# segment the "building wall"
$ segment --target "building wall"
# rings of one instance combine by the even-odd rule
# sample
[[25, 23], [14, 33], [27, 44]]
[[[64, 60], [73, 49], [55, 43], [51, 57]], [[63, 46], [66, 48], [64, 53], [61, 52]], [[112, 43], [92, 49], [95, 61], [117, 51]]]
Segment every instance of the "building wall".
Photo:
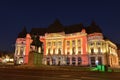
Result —
[[48, 35], [48, 33], [41, 37], [41, 41], [42, 41], [45, 47], [43, 48], [45, 48], [44, 51], [44, 62], [43, 62], [44, 64], [55, 65], [79, 65], [84, 66], [82, 65], [86, 66], [89, 65], [88, 59], [87, 48], [87, 35], [85, 31], [83, 30], [80, 32], [79, 32], [68, 34], [63, 33], [65, 32], [57, 33], [49, 33]]
[[91, 33], [93, 34], [89, 34], [88, 37], [88, 50], [90, 62], [91, 67], [92, 66], [96, 66], [98, 64], [108, 65], [112, 67], [114, 66], [118, 66], [118, 59], [117, 52], [117, 48], [115, 44], [108, 40], [104, 40], [103, 37], [102, 33]]
[[[117, 46], [112, 42], [108, 40], [104, 40], [103, 37], [102, 33], [97, 33], [87, 34], [84, 29], [80, 32], [73, 33], [67, 34], [63, 33], [65, 32], [55, 33], [46, 33], [45, 36], [40, 36], [40, 41], [44, 42], [43, 43], [44, 54], [43, 55], [43, 59], [42, 63], [46, 65], [71, 65], [82, 66], [86, 66], [90, 65], [91, 66], [95, 66], [99, 64], [108, 65], [112, 67], [118, 66], [119, 65], [118, 63]], [[27, 34], [25, 38], [18, 38], [16, 39], [15, 50], [15, 54], [14, 59], [16, 64], [28, 64], [28, 57], [31, 50], [30, 49], [31, 44], [32, 40], [29, 34]]]
[[15, 64], [27, 64], [28, 62], [28, 58], [30, 50], [30, 45], [32, 41], [30, 36], [28, 33], [25, 38], [17, 38], [16, 41], [15, 48], [15, 52], [14, 56]]

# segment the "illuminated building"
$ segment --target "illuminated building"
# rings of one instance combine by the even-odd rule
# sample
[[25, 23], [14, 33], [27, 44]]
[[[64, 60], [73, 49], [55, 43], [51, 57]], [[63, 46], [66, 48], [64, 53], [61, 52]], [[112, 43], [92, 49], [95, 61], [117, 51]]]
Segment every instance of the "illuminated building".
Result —
[[88, 61], [87, 48], [87, 35], [84, 29], [80, 32], [78, 32], [70, 34], [65, 34], [64, 32], [58, 33], [46, 33], [45, 36], [41, 36], [41, 40], [44, 42], [45, 50], [44, 57], [43, 61], [45, 61], [42, 63], [49, 65], [84, 65], [84, 66], [88, 65]]
[[39, 39], [43, 44], [41, 45], [44, 50], [43, 51], [43, 56], [42, 63], [45, 65], [66, 65], [85, 66], [95, 66], [99, 64], [103, 65], [107, 65], [111, 67], [119, 66], [118, 65], [117, 46], [111, 41], [109, 39], [105, 39], [100, 28], [93, 21], [92, 24], [90, 26], [86, 27], [85, 27], [81, 24], [77, 24], [68, 26], [64, 26], [57, 20], [52, 24], [47, 27], [49, 28], [33, 28], [30, 33], [31, 34], [28, 34], [22, 38], [21, 37], [17, 38], [16, 42], [15, 59], [17, 63], [22, 63], [27, 64], [28, 62], [28, 57], [31, 50], [33, 46], [31, 45], [34, 40], [30, 37], [34, 36], [39, 35], [40, 38]]
[[32, 41], [31, 38], [30, 34], [27, 34], [25, 27], [21, 33], [20, 32], [17, 39], [16, 40], [15, 48], [15, 52], [14, 56], [15, 64], [24, 64], [22, 63], [27, 64], [28, 62], [28, 58], [30, 50], [30, 45]]
[[117, 51], [117, 47], [114, 43], [107, 39], [106, 40], [102, 33], [101, 28], [100, 30], [99, 26], [96, 25], [95, 22], [91, 22], [93, 23], [89, 26], [87, 28], [88, 38], [87, 36], [88, 42], [88, 47], [89, 61], [91, 66], [95, 66], [99, 64], [102, 65], [100, 64], [111, 66], [111, 67], [118, 66], [118, 58]]

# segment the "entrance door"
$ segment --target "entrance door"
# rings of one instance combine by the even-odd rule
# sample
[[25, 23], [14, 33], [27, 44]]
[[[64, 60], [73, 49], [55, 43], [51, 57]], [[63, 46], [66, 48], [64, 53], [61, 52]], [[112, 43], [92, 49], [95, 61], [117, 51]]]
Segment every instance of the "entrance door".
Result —
[[68, 56], [67, 58], [66, 62], [67, 60], [67, 65], [71, 64], [70, 63], [70, 58]]
[[98, 57], [98, 64], [101, 65], [102, 63], [102, 57]]
[[72, 57], [72, 65], [75, 65], [76, 59], [75, 57]]
[[90, 57], [91, 62], [91, 66], [96, 66], [95, 61], [95, 57]]

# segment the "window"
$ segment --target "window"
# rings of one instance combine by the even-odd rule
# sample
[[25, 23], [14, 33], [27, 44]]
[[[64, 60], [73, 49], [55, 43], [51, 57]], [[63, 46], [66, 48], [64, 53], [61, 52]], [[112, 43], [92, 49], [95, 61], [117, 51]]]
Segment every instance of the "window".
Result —
[[70, 58], [68, 56], [66, 60], [68, 66], [70, 63]]
[[95, 63], [95, 57], [90, 57], [92, 67], [93, 66], [97, 65]]
[[98, 51], [99, 55], [101, 52], [101, 48], [99, 46]]
[[95, 43], [91, 42], [90, 45], [93, 46], [94, 44]]
[[53, 42], [53, 46], [57, 45], [56, 44], [56, 42]]
[[58, 54], [61, 54], [61, 49], [59, 47], [58, 52]]
[[22, 50], [24, 50], [22, 46], [20, 49], [20, 56], [22, 56], [24, 51]]
[[73, 40], [72, 43], [73, 47], [75, 44], [75, 40]]
[[78, 46], [81, 46], [81, 40], [78, 40]]
[[76, 58], [74, 57], [72, 57], [72, 63], [74, 66], [76, 62]]
[[72, 50], [72, 54], [75, 54], [75, 47], [73, 47]]
[[91, 54], [94, 54], [94, 50], [95, 49], [91, 48]]
[[81, 57], [78, 57], [78, 64], [79, 66], [82, 62]]
[[48, 50], [48, 54], [50, 54], [50, 47]]
[[98, 64], [101, 65], [102, 63], [102, 57], [98, 57]]
[[53, 50], [53, 54], [55, 54], [55, 47]]
[[78, 54], [81, 54], [81, 47], [78, 47]]
[[95, 44], [99, 45], [102, 43], [98, 42]]
[[67, 55], [70, 55], [70, 52], [67, 52]]
[[62, 44], [61, 40], [60, 42], [59, 40], [58, 45], [61, 46]]
[[67, 41], [67, 46], [71, 45], [70, 44], [70, 41]]
[[71, 54], [70, 53], [70, 51], [68, 47], [67, 49], [67, 55]]
[[51, 46], [51, 42], [48, 42], [47, 45], [50, 46]]

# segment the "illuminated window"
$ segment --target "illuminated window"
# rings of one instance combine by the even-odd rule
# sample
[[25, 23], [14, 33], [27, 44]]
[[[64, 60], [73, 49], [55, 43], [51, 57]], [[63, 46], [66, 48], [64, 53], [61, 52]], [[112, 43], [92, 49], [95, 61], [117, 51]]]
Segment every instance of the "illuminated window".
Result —
[[71, 54], [69, 53], [71, 52], [67, 52], [67, 55]]
[[55, 54], [55, 47], [53, 50], [53, 54]]
[[67, 46], [71, 45], [70, 44], [70, 41], [67, 41]]
[[50, 54], [50, 47], [48, 50], [48, 54]]
[[56, 44], [56, 42], [53, 42], [53, 46], [57, 45]]
[[98, 57], [98, 64], [101, 65], [102, 63], [102, 57]]
[[98, 45], [100, 45], [100, 42], [95, 43]]
[[67, 55], [71, 54], [70, 53], [70, 51], [68, 47], [67, 49]]
[[95, 49], [91, 48], [91, 54], [94, 54], [94, 50]]
[[94, 44], [95, 43], [91, 42], [90, 45], [93, 46]]
[[81, 45], [81, 40], [78, 40], [78, 45]]
[[78, 54], [81, 54], [81, 47], [78, 47]]
[[59, 47], [58, 52], [58, 54], [61, 54], [61, 49]]
[[98, 51], [99, 55], [101, 52], [101, 48], [99, 46]]
[[48, 42], [47, 45], [50, 46], [51, 46], [51, 42]]
[[72, 64], [75, 65], [76, 59], [75, 57], [72, 57]]
[[75, 54], [75, 47], [73, 47], [72, 50], [72, 54]]
[[81, 57], [78, 57], [78, 64], [79, 66], [82, 62]]
[[73, 47], [75, 44], [75, 40], [73, 40], [72, 43]]
[[70, 63], [70, 58], [68, 56], [66, 60], [68, 66]]
[[90, 57], [92, 67], [93, 66], [97, 65], [95, 63], [95, 57]]
[[21, 47], [20, 50], [20, 56], [22, 56], [24, 51], [23, 52], [23, 47]]
[[58, 45], [61, 46], [62, 44], [61, 40], [60, 42], [59, 40]]

